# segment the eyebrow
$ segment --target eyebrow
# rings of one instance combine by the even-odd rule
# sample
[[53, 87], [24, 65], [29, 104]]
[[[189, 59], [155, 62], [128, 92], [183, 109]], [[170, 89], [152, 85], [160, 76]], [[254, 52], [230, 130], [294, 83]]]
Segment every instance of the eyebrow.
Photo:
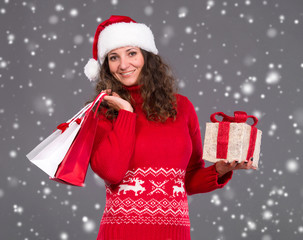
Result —
[[117, 55], [117, 53], [113, 52], [112, 53], [108, 53], [108, 56], [113, 55]]
[[[137, 50], [137, 49], [133, 47], [126, 50], [126, 52], [128, 52], [132, 50]], [[109, 56], [112, 55], [119, 55], [115, 52], [110, 53], [108, 54]]]
[[130, 51], [131, 50], [137, 50], [137, 49], [132, 47], [132, 48], [127, 49], [126, 52]]

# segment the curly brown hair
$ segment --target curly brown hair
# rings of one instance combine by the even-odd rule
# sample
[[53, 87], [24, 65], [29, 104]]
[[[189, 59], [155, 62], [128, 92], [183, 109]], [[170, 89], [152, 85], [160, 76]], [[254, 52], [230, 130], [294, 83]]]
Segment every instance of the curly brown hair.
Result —
[[[140, 49], [144, 59], [144, 63], [139, 78], [138, 84], [142, 85], [140, 89], [143, 100], [142, 108], [145, 113], [148, 120], [153, 121], [164, 122], [169, 118], [175, 119], [177, 112], [176, 94], [177, 90], [175, 79], [172, 74], [171, 70], [168, 65], [164, 62], [160, 56], [144, 50]], [[131, 103], [131, 97], [129, 92], [124, 88], [122, 83], [115, 78], [111, 73], [109, 68], [108, 57], [106, 57], [102, 65], [100, 72], [100, 80], [96, 86], [96, 94], [94, 98], [103, 90], [110, 89], [114, 92], [118, 93], [120, 97]], [[112, 119], [117, 117], [118, 113], [115, 109], [109, 107], [106, 103], [102, 102], [101, 106], [98, 110], [99, 113], [105, 114], [108, 119]], [[102, 111], [103, 107], [107, 108], [107, 111]]]

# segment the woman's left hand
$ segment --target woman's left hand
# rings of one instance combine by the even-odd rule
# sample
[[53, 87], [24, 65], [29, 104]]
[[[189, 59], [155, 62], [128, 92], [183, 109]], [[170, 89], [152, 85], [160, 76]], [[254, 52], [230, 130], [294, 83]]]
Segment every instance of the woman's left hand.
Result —
[[239, 161], [235, 160], [232, 162], [228, 162], [227, 160], [223, 160], [216, 162], [215, 166], [216, 170], [219, 174], [219, 177], [221, 177], [226, 173], [233, 170], [246, 169], [246, 170], [251, 169], [252, 169], [256, 170], [257, 168], [253, 166], [252, 165], [253, 161], [251, 159], [248, 161], [243, 161], [239, 163], [237, 162]]

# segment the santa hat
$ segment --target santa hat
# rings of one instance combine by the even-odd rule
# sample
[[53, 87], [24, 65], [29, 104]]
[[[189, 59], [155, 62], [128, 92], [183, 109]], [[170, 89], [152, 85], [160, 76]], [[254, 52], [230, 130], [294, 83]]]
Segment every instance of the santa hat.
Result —
[[90, 81], [95, 81], [99, 79], [100, 68], [107, 54], [112, 50], [120, 47], [129, 46], [135, 46], [158, 55], [158, 51], [156, 47], [153, 34], [149, 27], [144, 24], [135, 22], [134, 20], [126, 16], [113, 16], [99, 24], [96, 31], [93, 44], [93, 56], [84, 67], [84, 74], [88, 77]]

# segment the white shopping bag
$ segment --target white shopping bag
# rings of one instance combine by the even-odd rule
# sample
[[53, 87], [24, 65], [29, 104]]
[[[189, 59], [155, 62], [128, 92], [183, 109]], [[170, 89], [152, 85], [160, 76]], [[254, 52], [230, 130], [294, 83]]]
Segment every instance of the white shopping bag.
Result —
[[[30, 152], [26, 156], [30, 161], [46, 173], [51, 177], [55, 177], [56, 172], [60, 164], [64, 158], [69, 149], [77, 135], [85, 118], [99, 100], [98, 108], [106, 93], [100, 93], [93, 103], [88, 104], [83, 108], [72, 118], [68, 122], [68, 127], [63, 131], [58, 129], [49, 136]], [[81, 121], [80, 123], [79, 118]]]
[[80, 129], [80, 125], [73, 121], [63, 134], [61, 130], [57, 130], [42, 142], [34, 149], [30, 153], [26, 155], [28, 159], [51, 177], [54, 177], [58, 167], [61, 162], [66, 154], [73, 141]]

